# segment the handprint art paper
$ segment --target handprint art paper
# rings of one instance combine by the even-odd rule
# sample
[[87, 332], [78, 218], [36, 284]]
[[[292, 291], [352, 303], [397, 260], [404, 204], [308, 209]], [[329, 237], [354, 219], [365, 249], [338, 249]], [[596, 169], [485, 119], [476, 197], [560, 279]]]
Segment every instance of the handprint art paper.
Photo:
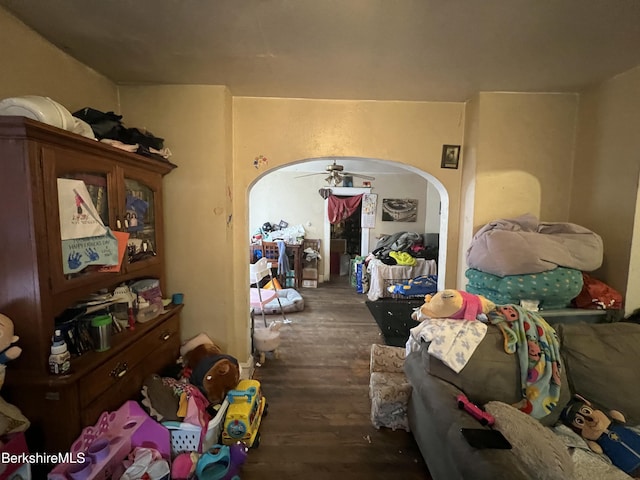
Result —
[[60, 220], [61, 236], [61, 240], [66, 240], [99, 236], [104, 235], [107, 229], [104, 225], [92, 201], [84, 181], [61, 178], [57, 178], [58, 196], [58, 203]]
[[104, 235], [90, 237], [65, 240], [62, 241], [62, 250], [63, 270], [64, 274], [76, 273], [91, 265], [117, 266], [119, 264], [118, 251], [118, 242], [112, 231], [107, 228]]

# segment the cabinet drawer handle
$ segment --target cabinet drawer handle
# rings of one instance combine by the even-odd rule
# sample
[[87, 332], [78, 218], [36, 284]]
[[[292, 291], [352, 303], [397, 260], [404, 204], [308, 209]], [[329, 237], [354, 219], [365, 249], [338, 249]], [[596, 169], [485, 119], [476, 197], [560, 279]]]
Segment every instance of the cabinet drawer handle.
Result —
[[172, 332], [168, 332], [164, 331], [160, 336], [160, 340], [165, 341], [166, 341], [172, 336]]
[[126, 374], [128, 369], [128, 365], [127, 362], [122, 363], [122, 364], [118, 363], [114, 369], [110, 372], [110, 376], [111, 376], [117, 379], [122, 377]]

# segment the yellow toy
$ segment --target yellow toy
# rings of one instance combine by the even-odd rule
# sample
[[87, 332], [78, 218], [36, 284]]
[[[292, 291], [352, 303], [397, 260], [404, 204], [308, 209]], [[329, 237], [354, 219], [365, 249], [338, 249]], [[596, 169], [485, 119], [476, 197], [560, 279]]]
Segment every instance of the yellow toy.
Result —
[[260, 384], [257, 380], [245, 379], [239, 382], [236, 388], [228, 393], [227, 397], [229, 404], [226, 414], [224, 428], [222, 434], [222, 443], [226, 445], [233, 445], [240, 441], [250, 448], [258, 448], [260, 440], [259, 429], [262, 417], [266, 415], [268, 406], [265, 398], [262, 393]]
[[417, 321], [421, 321], [427, 318], [443, 318], [473, 320], [477, 319], [482, 314], [486, 315], [496, 307], [495, 304], [483, 296], [453, 289], [445, 289], [433, 295], [426, 295], [424, 304], [412, 314], [412, 318]]

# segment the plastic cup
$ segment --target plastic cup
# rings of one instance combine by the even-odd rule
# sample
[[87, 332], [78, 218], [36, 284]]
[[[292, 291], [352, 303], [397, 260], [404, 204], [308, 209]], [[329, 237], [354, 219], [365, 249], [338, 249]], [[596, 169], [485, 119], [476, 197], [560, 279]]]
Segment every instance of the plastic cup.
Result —
[[172, 303], [175, 305], [179, 305], [183, 303], [184, 295], [183, 293], [174, 293], [172, 296]]

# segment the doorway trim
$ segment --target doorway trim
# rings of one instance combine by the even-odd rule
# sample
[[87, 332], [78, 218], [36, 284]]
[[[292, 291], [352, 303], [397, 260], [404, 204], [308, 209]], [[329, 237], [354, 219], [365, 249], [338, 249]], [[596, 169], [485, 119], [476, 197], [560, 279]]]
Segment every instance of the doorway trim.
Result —
[[[331, 187], [330, 190], [332, 195], [341, 196], [354, 196], [362, 194], [367, 194], [371, 193], [371, 187]], [[320, 248], [323, 250], [323, 276], [322, 281], [330, 281], [330, 242], [323, 242], [326, 244]], [[329, 217], [328, 198], [324, 200], [324, 239], [330, 239], [331, 235]], [[370, 228], [361, 227], [361, 245], [360, 250], [362, 256], [362, 252], [369, 252]]]

